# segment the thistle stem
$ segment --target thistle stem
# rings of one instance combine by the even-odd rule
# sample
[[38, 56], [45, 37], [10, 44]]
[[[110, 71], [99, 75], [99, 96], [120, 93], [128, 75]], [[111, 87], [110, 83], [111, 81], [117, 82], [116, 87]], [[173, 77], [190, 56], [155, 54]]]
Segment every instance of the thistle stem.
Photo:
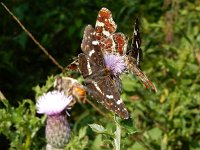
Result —
[[114, 144], [115, 150], [120, 150], [121, 140], [121, 128], [120, 124], [117, 123], [116, 118], [113, 120], [115, 120], [116, 130], [114, 136], [115, 134], [114, 140]]

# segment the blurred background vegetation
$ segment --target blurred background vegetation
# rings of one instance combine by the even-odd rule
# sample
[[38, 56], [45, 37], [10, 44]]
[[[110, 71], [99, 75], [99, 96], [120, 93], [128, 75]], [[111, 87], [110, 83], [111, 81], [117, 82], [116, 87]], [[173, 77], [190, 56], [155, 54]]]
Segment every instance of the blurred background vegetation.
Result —
[[[139, 17], [141, 24], [142, 47], [144, 56], [141, 65], [142, 68], [147, 75], [155, 84], [158, 90], [156, 94], [145, 89], [136, 78], [130, 75], [126, 75], [122, 76], [124, 89], [122, 96], [128, 108], [131, 113], [134, 125], [138, 132], [134, 134], [128, 135], [123, 130], [122, 139], [122, 150], [129, 150], [200, 150], [200, 0], [153, 0], [146, 1], [132, 0], [103, 0], [105, 1], [91, 0], [69, 1], [65, 0], [57, 1], [53, 0], [43, 1], [10, 0], [4, 2], [25, 26], [60, 64], [65, 67], [81, 52], [80, 45], [84, 28], [89, 24], [95, 25], [97, 14], [102, 7], [106, 7], [112, 11], [113, 17], [118, 26], [118, 31], [125, 33], [131, 39], [135, 17]], [[45, 118], [36, 115], [35, 108], [35, 95], [48, 89], [53, 84], [53, 77], [62, 72], [36, 45], [5, 10], [1, 5], [0, 11], [0, 90], [8, 101], [2, 101], [0, 104], [0, 145], [1, 149], [40, 149], [44, 148], [45, 142], [44, 130]], [[113, 125], [108, 119], [100, 115], [93, 107], [88, 104], [77, 104], [73, 110], [70, 120], [73, 133], [71, 141], [67, 149], [112, 149], [107, 139], [102, 135], [95, 135], [88, 126], [89, 123], [101, 123], [104, 127], [112, 129]], [[103, 107], [97, 104], [98, 107], [104, 111]]]

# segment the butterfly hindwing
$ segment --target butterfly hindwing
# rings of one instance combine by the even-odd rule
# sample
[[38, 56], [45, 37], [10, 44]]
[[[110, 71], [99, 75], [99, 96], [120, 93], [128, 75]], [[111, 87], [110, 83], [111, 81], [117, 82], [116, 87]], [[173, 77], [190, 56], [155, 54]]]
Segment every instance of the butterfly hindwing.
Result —
[[147, 76], [142, 72], [138, 66], [133, 67], [131, 68], [131, 72], [136, 75], [147, 89], [151, 89], [150, 88], [154, 90], [156, 93], [157, 91], [157, 90], [153, 83], [149, 80]]
[[104, 54], [105, 53], [110, 53], [118, 55], [118, 54], [120, 55], [124, 55], [126, 53], [127, 45], [127, 41], [124, 34], [119, 32], [118, 33], [114, 33], [112, 34], [108, 37], [104, 39], [102, 39], [101, 43], [100, 41], [101, 45], [101, 48]]
[[127, 109], [126, 109], [124, 104], [122, 100], [120, 99], [120, 95], [116, 86], [112, 79], [106, 76], [100, 79], [95, 81], [93, 80], [86, 80], [88, 91], [91, 97], [92, 97], [97, 100], [97, 102], [101, 103], [104, 107], [114, 112], [121, 117], [125, 119], [129, 118], [129, 115]]

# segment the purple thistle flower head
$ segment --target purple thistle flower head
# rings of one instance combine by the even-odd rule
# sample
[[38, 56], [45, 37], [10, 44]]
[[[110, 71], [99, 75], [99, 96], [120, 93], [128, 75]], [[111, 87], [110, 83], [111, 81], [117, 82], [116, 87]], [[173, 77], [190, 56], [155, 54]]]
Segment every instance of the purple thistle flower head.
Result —
[[40, 97], [39, 98], [37, 101], [36, 107], [37, 109], [37, 113], [42, 114], [53, 115], [60, 114], [69, 104], [72, 100], [73, 99], [72, 96], [68, 96], [68, 97], [64, 95], [64, 92], [54, 91], [50, 92], [44, 94]]
[[120, 56], [112, 54], [104, 54], [104, 58], [106, 67], [108, 67], [112, 72], [114, 76], [117, 76], [121, 74], [126, 70], [126, 66], [123, 56]]

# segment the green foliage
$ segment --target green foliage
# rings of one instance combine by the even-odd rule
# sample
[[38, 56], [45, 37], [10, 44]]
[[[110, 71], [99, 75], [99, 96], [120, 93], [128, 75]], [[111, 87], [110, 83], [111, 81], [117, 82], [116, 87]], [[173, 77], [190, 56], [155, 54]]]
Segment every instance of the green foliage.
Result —
[[33, 89], [36, 93], [36, 99], [44, 93], [45, 93], [52, 87], [53, 87], [54, 82], [55, 78], [54, 76], [51, 76], [49, 77], [48, 78], [46, 81], [46, 84], [45, 85], [41, 87], [38, 85], [35, 87], [33, 87]]
[[108, 132], [103, 126], [96, 124], [89, 124], [90, 127], [94, 132], [103, 134], [107, 134], [111, 136], [113, 136], [113, 134]]
[[66, 150], [75, 150], [79, 149], [81, 150], [85, 149], [89, 141], [88, 142], [87, 131], [87, 126], [82, 128], [81, 128], [77, 134], [79, 135], [76, 135], [74, 133], [69, 144], [67, 145]]
[[[141, 23], [141, 27], [142, 47], [144, 55], [141, 65], [142, 69], [146, 74], [156, 85], [158, 92], [154, 93], [145, 89], [133, 75], [122, 75], [123, 89], [122, 97], [133, 119], [128, 122], [118, 121], [121, 129], [121, 139], [120, 146], [122, 150], [161, 150], [179, 150], [183, 149], [194, 150], [200, 150], [200, 96], [199, 92], [200, 88], [200, 18], [200, 2], [197, 0], [192, 0], [172, 1], [168, 0], [160, 1], [155, 0], [145, 1], [134, 1], [130, 0], [112, 1], [58, 1], [33, 2], [21, 0], [5, 3], [16, 15], [50, 53], [54, 56], [57, 61], [64, 66], [70, 63], [75, 56], [80, 52], [80, 44], [84, 27], [88, 24], [94, 25], [97, 14], [101, 7], [107, 7], [112, 11], [114, 19], [118, 26], [118, 31], [125, 33], [130, 40], [133, 30], [133, 22], [135, 17], [139, 16]], [[58, 68], [49, 60], [21, 29], [1, 6], [0, 13], [1, 22], [0, 26], [2, 33], [0, 37], [0, 68], [1, 72], [0, 77], [1, 90], [7, 99], [1, 101], [0, 118], [0, 133], [5, 136], [10, 143], [10, 149], [41, 149], [45, 147], [45, 138], [44, 133], [45, 117], [37, 117], [35, 111], [35, 99], [43, 93], [49, 90], [53, 84], [54, 76], [60, 72]], [[116, 123], [108, 118], [112, 115], [97, 103], [95, 103], [101, 111], [106, 113], [107, 117], [100, 115], [93, 107], [87, 104], [76, 104], [72, 111], [70, 119], [72, 131], [71, 141], [66, 148], [71, 150], [80, 149], [109, 149], [113, 148], [113, 140], [115, 136], [116, 127]], [[76, 73], [71, 75], [77, 77]], [[47, 76], [50, 76], [46, 81]]]
[[30, 100], [24, 100], [20, 105], [19, 103], [19, 107], [15, 108], [10, 105], [7, 100], [2, 100], [2, 104], [4, 105], [4, 109], [0, 109], [0, 123], [1, 121], [0, 128], [0, 133], [4, 134], [10, 141], [10, 149], [30, 149], [34, 144], [34, 149], [39, 149], [39, 144], [38, 146], [39, 139], [37, 139], [39, 129], [41, 128], [44, 123], [45, 119], [44, 117], [40, 119], [34, 116], [36, 115], [35, 104]]

